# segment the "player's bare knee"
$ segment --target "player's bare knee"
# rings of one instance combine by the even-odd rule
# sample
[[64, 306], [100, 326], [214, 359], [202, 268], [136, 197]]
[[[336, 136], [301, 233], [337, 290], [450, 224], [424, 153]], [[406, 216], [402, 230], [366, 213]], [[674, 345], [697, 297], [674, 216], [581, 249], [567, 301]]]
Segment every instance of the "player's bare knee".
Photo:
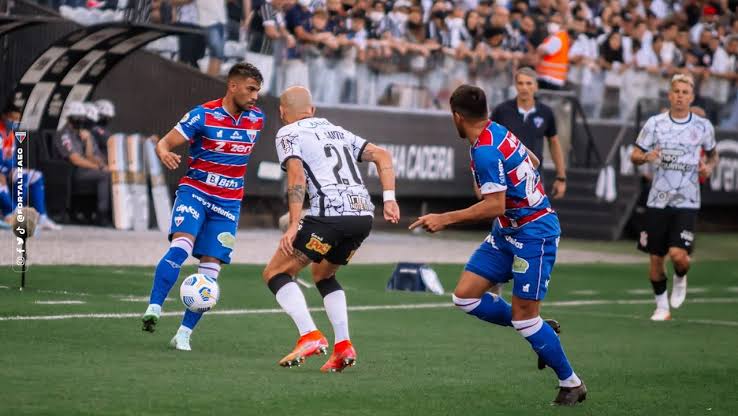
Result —
[[671, 248], [669, 251], [669, 255], [673, 263], [677, 266], [681, 268], [685, 268], [689, 267], [690, 259], [688, 254], [686, 250], [678, 248]]
[[512, 319], [517, 321], [522, 320], [531, 319], [539, 315], [540, 303], [539, 301], [528, 300], [519, 298], [513, 295], [512, 304]]

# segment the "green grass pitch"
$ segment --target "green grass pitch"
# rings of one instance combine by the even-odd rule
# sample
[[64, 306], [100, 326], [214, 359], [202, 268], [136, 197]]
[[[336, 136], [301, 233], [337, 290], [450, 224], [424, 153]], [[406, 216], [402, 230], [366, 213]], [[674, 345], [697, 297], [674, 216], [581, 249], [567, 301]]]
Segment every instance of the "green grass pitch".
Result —
[[[738, 407], [738, 261], [709, 261], [696, 262], [689, 276], [692, 291], [672, 322], [652, 323], [648, 319], [653, 309], [645, 265], [557, 265], [541, 315], [561, 321], [563, 344], [578, 374], [587, 382], [590, 392], [584, 404], [572, 409], [551, 408], [549, 404], [556, 392], [556, 377], [550, 369], [538, 372], [533, 351], [512, 329], [488, 325], [449, 306], [420, 309], [391, 309], [350, 312], [350, 329], [358, 354], [357, 365], [338, 375], [318, 372], [326, 357], [310, 358], [302, 368], [282, 369], [275, 362], [293, 346], [297, 335], [291, 320], [282, 313], [205, 315], [193, 336], [191, 354], [170, 350], [167, 343], [179, 325], [180, 316], [165, 316], [154, 334], [141, 332], [139, 315], [144, 311], [153, 268], [87, 267], [32, 267], [26, 292], [17, 291], [19, 276], [4, 270], [0, 275], [0, 366], [1, 370], [0, 415], [46, 414], [51, 415], [199, 415], [522, 415], [545, 414], [606, 415], [737, 415]], [[450, 303], [449, 296], [383, 290], [393, 266], [349, 266], [338, 275], [351, 305], [401, 305]], [[224, 268], [220, 280], [222, 295], [217, 311], [278, 308], [275, 300], [260, 278], [260, 267], [235, 265]], [[462, 265], [435, 265], [446, 290], [452, 291]], [[332, 332], [324, 311], [313, 312], [317, 324], [331, 340]], [[167, 312], [181, 311], [177, 284], [165, 306]], [[323, 305], [315, 288], [303, 288], [311, 307]], [[63, 320], [16, 320], [16, 316], [55, 316]], [[71, 314], [121, 314], [125, 317], [67, 317]], [[36, 303], [78, 300], [75, 304]], [[180, 277], [194, 271], [186, 267]]]

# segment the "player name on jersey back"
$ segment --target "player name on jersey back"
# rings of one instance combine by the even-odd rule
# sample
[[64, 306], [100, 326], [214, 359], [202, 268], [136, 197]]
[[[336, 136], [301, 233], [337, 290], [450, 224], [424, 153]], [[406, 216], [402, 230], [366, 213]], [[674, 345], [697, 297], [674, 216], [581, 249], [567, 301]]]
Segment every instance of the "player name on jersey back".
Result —
[[276, 147], [279, 160], [285, 170], [288, 159], [298, 158], [302, 161], [307, 179], [311, 211], [311, 215], [322, 216], [358, 216], [373, 215], [374, 208], [357, 165], [367, 141], [343, 128], [335, 125], [323, 118], [307, 118], [282, 127], [277, 134]]

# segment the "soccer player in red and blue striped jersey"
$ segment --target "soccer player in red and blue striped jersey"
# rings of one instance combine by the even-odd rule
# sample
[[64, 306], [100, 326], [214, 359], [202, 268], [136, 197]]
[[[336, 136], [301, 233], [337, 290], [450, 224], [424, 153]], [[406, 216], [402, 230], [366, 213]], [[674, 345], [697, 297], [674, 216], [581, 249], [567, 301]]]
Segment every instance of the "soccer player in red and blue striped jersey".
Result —
[[[564, 352], [557, 334], [558, 322], [542, 320], [539, 314], [540, 304], [546, 294], [555, 260], [560, 233], [559, 221], [544, 191], [537, 168], [539, 161], [506, 127], [487, 119], [487, 105], [484, 90], [464, 84], [452, 94], [450, 101], [454, 122], [461, 138], [469, 140], [472, 172], [482, 201], [465, 209], [439, 214], [429, 214], [421, 217], [409, 227], [421, 227], [430, 232], [440, 231], [451, 224], [485, 220], [492, 220], [492, 231], [468, 261], [453, 294], [454, 304], [463, 311], [484, 321], [505, 327], [513, 327], [528, 342], [539, 357], [539, 368], [552, 367], [559, 380], [559, 393], [553, 403], [557, 405], [573, 405], [584, 400], [587, 392], [585, 385], [575, 373]], [[488, 292], [492, 287], [513, 280], [512, 305], [498, 296]]]
[[[264, 114], [255, 106], [263, 79], [257, 67], [247, 63], [239, 63], [230, 70], [227, 80], [227, 91], [224, 97], [198, 106], [189, 111], [157, 145], [157, 154], [166, 167], [173, 170], [179, 165], [182, 158], [171, 150], [186, 143], [190, 145], [188, 169], [184, 177], [180, 180], [172, 215], [169, 235], [170, 247], [156, 268], [149, 305], [143, 317], [143, 331], [153, 332], [161, 314], [161, 306], [178, 277], [181, 266], [190, 255], [200, 259], [198, 272], [217, 280], [222, 264], [228, 264], [235, 242], [246, 171], [252, 150], [258, 139], [265, 122]], [[186, 310], [180, 327], [170, 344], [178, 350], [190, 350], [190, 334], [203, 314]]]

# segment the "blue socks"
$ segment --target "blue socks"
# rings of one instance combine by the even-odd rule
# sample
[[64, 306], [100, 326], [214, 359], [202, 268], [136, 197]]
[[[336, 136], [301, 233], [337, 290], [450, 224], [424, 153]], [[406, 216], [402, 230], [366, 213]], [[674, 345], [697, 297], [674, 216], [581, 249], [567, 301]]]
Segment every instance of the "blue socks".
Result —
[[[525, 338], [531, 345], [533, 349], [543, 360], [557, 374], [562, 386], [573, 387], [578, 386], [581, 382], [576, 376], [563, 350], [558, 336], [553, 329], [538, 316], [532, 319], [520, 321], [511, 322], [519, 334]], [[561, 383], [574, 379], [577, 380], [567, 385]]]
[[155, 273], [149, 304], [162, 305], [169, 292], [177, 280], [181, 266], [189, 256], [191, 254], [193, 245], [188, 239], [180, 237], [172, 241], [169, 250], [158, 264]]
[[511, 306], [500, 297], [491, 293], [485, 293], [481, 299], [469, 299], [459, 298], [454, 295], [453, 300], [455, 305], [467, 313], [480, 319], [497, 325], [506, 326], [512, 326], [512, 313]]
[[543, 360], [548, 366], [552, 368], [558, 377], [560, 386], [565, 387], [576, 387], [580, 385], [581, 381], [574, 372], [563, 350], [558, 336], [553, 329], [538, 316], [532, 319], [519, 321], [512, 321], [512, 307], [500, 297], [490, 293], [485, 293], [480, 299], [470, 299], [460, 298], [455, 295], [451, 296], [455, 305], [468, 314], [490, 323], [502, 326], [513, 326], [530, 344], [533, 349]]

